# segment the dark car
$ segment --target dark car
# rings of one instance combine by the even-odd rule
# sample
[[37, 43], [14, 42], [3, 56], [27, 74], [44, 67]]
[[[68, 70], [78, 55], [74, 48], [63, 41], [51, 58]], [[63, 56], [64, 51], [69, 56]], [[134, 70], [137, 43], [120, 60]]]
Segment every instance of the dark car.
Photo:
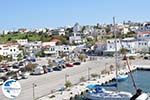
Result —
[[63, 69], [59, 67], [55, 67], [54, 66], [53, 71], [61, 71]]
[[19, 65], [15, 64], [14, 64], [11, 66], [15, 69], [19, 69]]
[[64, 64], [67, 66], [65, 67], [73, 67], [73, 64], [68, 63]]
[[74, 62], [73, 65], [80, 65], [82, 63], [80, 62]]
[[49, 67], [47, 67], [48, 72], [53, 72], [53, 68]]

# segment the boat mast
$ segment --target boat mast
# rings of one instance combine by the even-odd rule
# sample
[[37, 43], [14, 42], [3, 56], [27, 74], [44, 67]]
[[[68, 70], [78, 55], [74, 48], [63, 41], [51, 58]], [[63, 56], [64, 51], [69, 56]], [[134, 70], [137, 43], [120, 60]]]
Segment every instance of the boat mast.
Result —
[[[113, 33], [115, 37], [115, 59], [116, 73], [116, 78], [118, 77], [118, 59], [117, 46], [117, 41], [116, 37], [117, 39], [116, 30], [115, 17], [113, 17], [113, 25], [114, 23]], [[118, 80], [116, 79], [117, 89], [118, 91]]]

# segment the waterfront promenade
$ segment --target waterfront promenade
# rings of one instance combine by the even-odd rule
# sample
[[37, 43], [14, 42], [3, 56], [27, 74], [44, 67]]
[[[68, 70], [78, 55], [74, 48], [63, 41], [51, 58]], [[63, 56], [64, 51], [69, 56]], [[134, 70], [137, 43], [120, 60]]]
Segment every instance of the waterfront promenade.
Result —
[[[81, 77], [85, 77], [87, 80], [88, 76], [88, 68], [91, 68], [90, 73], [90, 74], [95, 73], [100, 74], [101, 71], [105, 69], [105, 67], [108, 67], [112, 64], [114, 65], [114, 58], [98, 58], [98, 59], [94, 61], [90, 61], [84, 62], [79, 66], [76, 66], [72, 68], [67, 68], [62, 71], [58, 72], [54, 72], [38, 76], [30, 76], [29, 79], [25, 80], [21, 80], [18, 82], [20, 82], [22, 87], [22, 91], [19, 97], [18, 97], [14, 100], [33, 100], [33, 83], [37, 85], [34, 89], [35, 93], [35, 98], [39, 98], [45, 96], [46, 96], [52, 92], [50, 91], [53, 91], [59, 89], [64, 86], [65, 82], [65, 76], [66, 74], [70, 76], [66, 78], [73, 83], [78, 83]], [[138, 59], [140, 60], [135, 60], [131, 61], [132, 64], [139, 65], [150, 65], [150, 63], [149, 61]], [[0, 100], [10, 100], [3, 96], [2, 92], [1, 91], [0, 96]], [[106, 63], [108, 63], [107, 66], [106, 65]]]

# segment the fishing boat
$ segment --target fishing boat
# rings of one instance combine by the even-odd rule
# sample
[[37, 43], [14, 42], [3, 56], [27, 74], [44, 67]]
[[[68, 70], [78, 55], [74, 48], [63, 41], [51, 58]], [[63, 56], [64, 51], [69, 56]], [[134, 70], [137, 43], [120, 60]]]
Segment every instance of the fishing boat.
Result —
[[86, 99], [95, 100], [129, 100], [132, 96], [132, 94], [127, 92], [121, 91], [122, 92], [114, 91], [109, 91], [105, 90], [101, 85], [94, 84], [96, 85], [89, 85], [86, 87], [90, 89], [85, 93], [85, 95]]
[[[95, 88], [89, 88], [87, 92], [85, 93], [85, 97], [86, 99], [95, 100], [130, 100], [130, 99], [132, 96], [132, 94], [128, 92], [122, 91], [118, 91], [117, 89], [118, 89], [116, 86], [116, 89], [115, 91], [109, 91], [104, 89], [104, 87], [98, 85], [94, 85], [96, 86], [92, 86]], [[118, 62], [117, 64], [118, 60], [117, 46], [116, 42], [117, 44], [116, 37], [116, 33], [115, 35], [115, 55], [116, 71], [116, 77], [118, 77], [118, 79], [122, 80], [125, 79], [126, 79], [127, 75], [125, 78], [125, 75], [123, 79], [122, 75], [120, 78], [117, 76], [119, 76], [118, 73]], [[115, 32], [115, 20], [113, 17], [114, 27], [114, 34]], [[118, 85], [117, 86], [118, 81], [118, 80], [115, 81], [116, 85], [117, 87]]]
[[120, 82], [127, 80], [128, 76], [128, 74], [119, 74], [116, 78], [117, 81]]

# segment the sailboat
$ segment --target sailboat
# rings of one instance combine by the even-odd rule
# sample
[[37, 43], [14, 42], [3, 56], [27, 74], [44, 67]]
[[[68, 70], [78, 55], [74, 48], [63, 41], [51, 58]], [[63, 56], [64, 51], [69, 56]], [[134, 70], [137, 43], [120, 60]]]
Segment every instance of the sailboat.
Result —
[[[85, 97], [86, 99], [95, 100], [130, 100], [130, 99], [132, 96], [132, 94], [128, 92], [120, 91], [109, 91], [104, 89], [103, 86], [98, 85], [94, 85], [91, 89], [90, 87], [89, 90], [85, 93]], [[115, 55], [116, 69], [116, 77], [118, 77], [118, 65], [117, 61], [118, 63], [117, 54], [117, 46], [116, 41], [117, 43], [116, 38], [116, 33], [115, 35]], [[114, 26], [114, 34], [115, 32], [115, 18], [113, 18]], [[116, 85], [118, 82], [118, 80], [116, 80]], [[87, 87], [89, 87], [88, 85]]]

